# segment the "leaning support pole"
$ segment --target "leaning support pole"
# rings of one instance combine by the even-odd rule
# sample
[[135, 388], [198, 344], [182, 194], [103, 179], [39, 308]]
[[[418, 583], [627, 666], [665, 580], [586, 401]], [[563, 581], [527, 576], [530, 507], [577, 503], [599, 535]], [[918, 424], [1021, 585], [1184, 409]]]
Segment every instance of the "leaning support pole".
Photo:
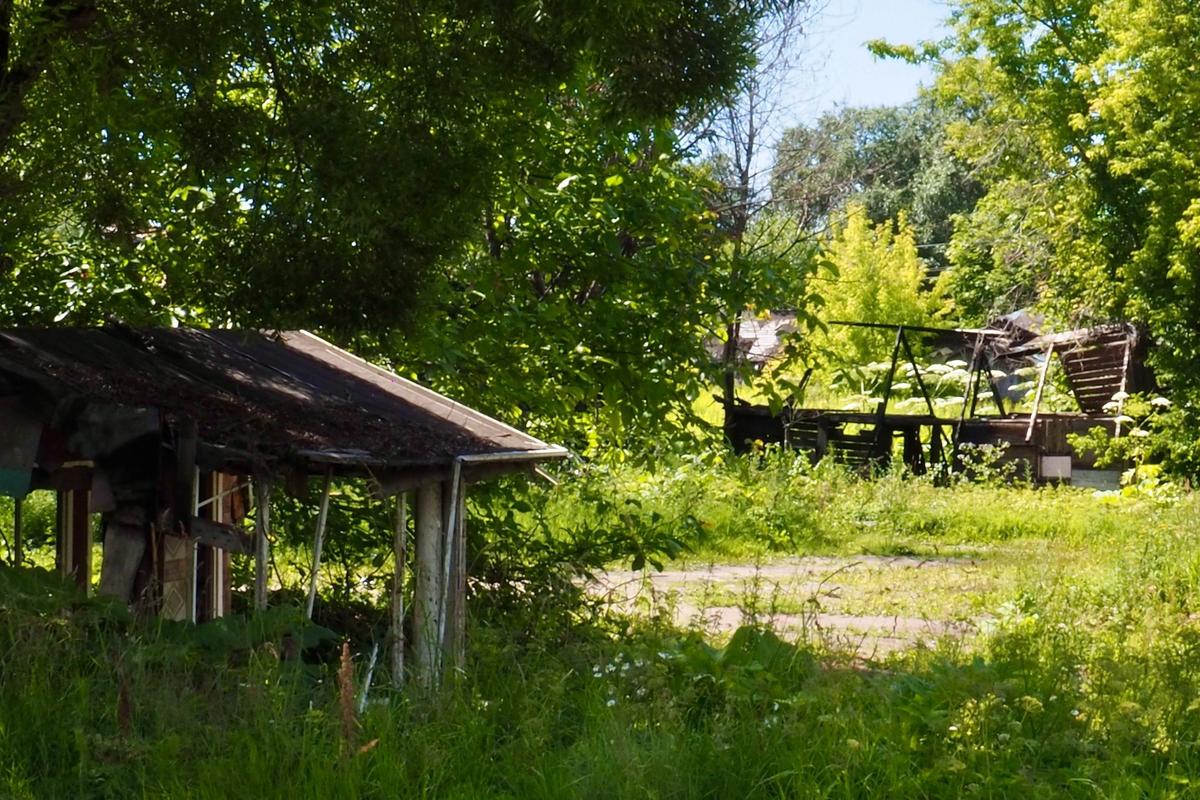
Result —
[[403, 686], [404, 678], [405, 646], [404, 619], [405, 615], [404, 600], [404, 576], [407, 557], [407, 495], [402, 493], [397, 496], [393, 547], [395, 560], [394, 574], [391, 599], [391, 673], [393, 686], [398, 689]]
[[988, 377], [989, 387], [995, 404], [1001, 418], [1007, 418], [1008, 415], [1003, 402], [1003, 395], [995, 379], [993, 372], [993, 366], [991, 360], [985, 355], [983, 359], [983, 367], [984, 371]]
[[[912, 368], [915, 381], [925, 401], [930, 417], [937, 419], [937, 413], [930, 394], [923, 378], [913, 350], [902, 328], [900, 339], [909, 363]], [[942, 435], [940, 425], [934, 423], [931, 428], [931, 463], [941, 460], [942, 444], [940, 440]], [[935, 437], [939, 440], [936, 449], [933, 441]], [[934, 454], [935, 450], [938, 454], [935, 460]]]
[[443, 541], [442, 488], [440, 482], [432, 482], [417, 488], [415, 500], [416, 544], [416, 578], [413, 611], [413, 670], [416, 681], [425, 690], [435, 689], [439, 683], [440, 656], [438, 643], [440, 600], [443, 592], [441, 584], [442, 568], [441, 560]]
[[1124, 412], [1124, 405], [1126, 392], [1128, 381], [1128, 376], [1132, 351], [1132, 339], [1127, 337], [1125, 346], [1121, 374], [1121, 378], [1118, 393], [1116, 420], [1114, 432], [1114, 438], [1121, 436], [1121, 418]]
[[256, 504], [255, 523], [256, 538], [255, 555], [255, 582], [254, 609], [260, 611], [267, 609], [267, 584], [269, 561], [269, 543], [268, 536], [270, 523], [269, 519], [271, 488], [269, 479], [260, 475], [255, 481]]
[[23, 505], [23, 498], [17, 497], [14, 502], [13, 553], [14, 566], [20, 566], [23, 562], [23, 533], [22, 529]]
[[1054, 345], [1050, 344], [1046, 352], [1045, 359], [1040, 370], [1033, 404], [1025, 437], [1025, 442], [1032, 442], [1043, 394], [1054, 351]]
[[444, 675], [451, 670], [461, 670], [465, 662], [466, 579], [465, 514], [466, 484], [461, 479], [452, 489], [450, 501], [447, 505], [448, 528], [446, 542], [450, 557], [447, 561], [449, 568], [444, 574], [446, 582], [440, 635]]
[[312, 568], [309, 591], [306, 604], [305, 613], [307, 619], [312, 619], [317, 591], [322, 552], [329, 507], [332, 476], [332, 468], [326, 470], [315, 530]]
[[458, 542], [456, 536], [459, 525], [460, 494], [462, 490], [462, 458], [455, 460], [452, 470], [447, 506], [445, 540], [443, 556], [442, 594], [439, 612], [438, 639], [438, 646], [441, 653], [446, 653], [448, 618], [453, 612], [457, 599], [453, 594], [457, 581], [453, 580], [452, 568]]

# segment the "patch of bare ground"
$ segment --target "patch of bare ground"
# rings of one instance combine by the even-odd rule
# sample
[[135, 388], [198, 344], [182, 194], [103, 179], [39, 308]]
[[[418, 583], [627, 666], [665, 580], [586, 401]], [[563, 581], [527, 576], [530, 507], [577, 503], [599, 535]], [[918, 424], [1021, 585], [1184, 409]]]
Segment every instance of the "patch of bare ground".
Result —
[[717, 639], [748, 623], [767, 624], [786, 638], [816, 640], [864, 659], [878, 658], [918, 645], [930, 646], [946, 637], [962, 640], [974, 635], [1000, 592], [1012, 584], [1006, 561], [980, 557], [859, 556], [855, 557], [816, 556], [781, 559], [759, 564], [716, 564], [643, 573], [625, 570], [609, 570], [592, 585], [591, 590], [629, 613], [668, 614], [678, 625], [699, 629]]

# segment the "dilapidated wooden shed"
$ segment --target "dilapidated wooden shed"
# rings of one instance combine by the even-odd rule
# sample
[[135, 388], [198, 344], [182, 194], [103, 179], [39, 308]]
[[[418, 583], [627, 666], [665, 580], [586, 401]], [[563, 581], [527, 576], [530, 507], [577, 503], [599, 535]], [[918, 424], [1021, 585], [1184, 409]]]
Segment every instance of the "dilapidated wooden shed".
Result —
[[[104, 538], [99, 589], [150, 613], [199, 622], [226, 614], [231, 606], [230, 559], [234, 553], [254, 556], [256, 608], [267, 606], [271, 492], [279, 486], [303, 489], [312, 478], [324, 482], [314, 538], [313, 579], [306, 610], [311, 615], [332, 479], [367, 480], [377, 496], [396, 498], [392, 663], [394, 678], [404, 675], [406, 651], [416, 678], [435, 685], [444, 667], [462, 658], [466, 589], [464, 527], [466, 487], [475, 480], [532, 469], [537, 462], [564, 457], [568, 453], [355, 356], [308, 332], [105, 327], [0, 330], [0, 492], [20, 499], [34, 489], [53, 489], [58, 497], [57, 568], [87, 590], [91, 585], [93, 519], [98, 515]], [[414, 496], [415, 565], [411, 621], [404, 607], [409, 492]], [[253, 533], [240, 523], [252, 516]]]
[[[1001, 445], [1003, 461], [1020, 465], [1020, 471], [1035, 480], [1114, 486], [1118, 472], [1096, 472], [1093, 454], [1076, 452], [1067, 437], [1100, 427], [1117, 436], [1122, 432], [1122, 401], [1130, 392], [1150, 390], [1154, 382], [1145, 362], [1147, 342], [1134, 325], [1120, 323], [1040, 335], [1025, 329], [1000, 324], [973, 329], [836, 321], [830, 324], [888, 331], [894, 344], [874, 409], [865, 410], [810, 408], [797, 405], [776, 412], [766, 406], [743, 404], [731, 409], [730, 439], [735, 447], [744, 449], [752, 441], [775, 442], [808, 451], [816, 461], [829, 455], [861, 469], [888, 464], [899, 439], [903, 461], [915, 473], [963, 468], [962, 448], [974, 445]], [[940, 414], [915, 356], [918, 346], [963, 358], [967, 380], [956, 415]], [[1016, 413], [998, 376], [1003, 369], [1037, 366], [1034, 396], [1029, 412]], [[1052, 367], [1057, 363], [1079, 411], [1043, 412], [1043, 396]], [[898, 410], [893, 403], [893, 387], [899, 380], [912, 381], [925, 408], [921, 411]]]

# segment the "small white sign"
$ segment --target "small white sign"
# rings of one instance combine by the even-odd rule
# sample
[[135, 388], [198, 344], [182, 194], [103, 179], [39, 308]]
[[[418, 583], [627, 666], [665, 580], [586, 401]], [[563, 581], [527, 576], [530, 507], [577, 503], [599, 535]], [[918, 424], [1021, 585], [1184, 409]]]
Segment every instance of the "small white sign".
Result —
[[1042, 456], [1041, 461], [1041, 478], [1044, 480], [1052, 480], [1069, 481], [1072, 474], [1072, 462], [1070, 456]]

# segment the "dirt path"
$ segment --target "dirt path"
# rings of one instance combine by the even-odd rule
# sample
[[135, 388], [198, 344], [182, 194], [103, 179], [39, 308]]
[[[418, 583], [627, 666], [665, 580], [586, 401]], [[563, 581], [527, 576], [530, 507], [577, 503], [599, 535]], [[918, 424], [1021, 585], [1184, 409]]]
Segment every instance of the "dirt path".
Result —
[[832, 646], [853, 651], [863, 658], [877, 657], [920, 644], [929, 645], [943, 637], [969, 638], [989, 616], [987, 612], [1010, 582], [1009, 570], [998, 560], [982, 557], [867, 556], [849, 557], [814, 556], [775, 560], [760, 564], [722, 564], [644, 573], [621, 570], [608, 571], [591, 589], [623, 609], [639, 613], [670, 615], [678, 625], [697, 627], [717, 637], [749, 622], [766, 623], [790, 638], [817, 638]]

